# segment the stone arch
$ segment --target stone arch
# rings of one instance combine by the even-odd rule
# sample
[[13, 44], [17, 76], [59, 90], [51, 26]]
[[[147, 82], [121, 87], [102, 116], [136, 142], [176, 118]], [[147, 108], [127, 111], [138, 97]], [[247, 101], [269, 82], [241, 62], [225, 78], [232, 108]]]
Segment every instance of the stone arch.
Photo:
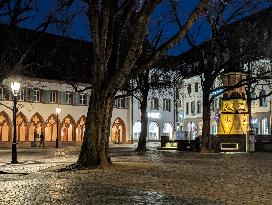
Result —
[[57, 115], [55, 114], [51, 114], [48, 118], [45, 123], [45, 141], [56, 141], [57, 135], [57, 122], [61, 123], [60, 122], [58, 118], [57, 120]]
[[42, 131], [43, 133], [44, 131], [44, 125], [45, 123], [43, 117], [37, 112], [30, 118], [29, 127], [29, 133], [28, 137], [29, 135], [28, 141], [34, 141], [34, 130], [36, 129], [38, 134], [40, 135]]
[[155, 121], [153, 121], [149, 123], [148, 130], [148, 139], [151, 140], [159, 140], [160, 138], [160, 128], [159, 124]]
[[61, 126], [61, 141], [75, 141], [75, 121], [73, 117], [69, 114], [63, 119]]
[[19, 141], [23, 141], [21, 142], [27, 141], [26, 137], [28, 134], [27, 130], [28, 126], [28, 121], [25, 115], [21, 112], [20, 112], [16, 114], [16, 119], [17, 135], [17, 140]]
[[112, 125], [112, 128], [111, 141], [115, 143], [125, 143], [126, 141], [126, 129], [124, 121], [119, 117], [117, 117], [114, 121]]
[[83, 141], [83, 137], [85, 129], [86, 117], [87, 116], [83, 115], [78, 119], [76, 126], [76, 141], [80, 141], [79, 142]]
[[11, 141], [11, 121], [8, 115], [5, 111], [1, 111], [0, 114], [0, 141]]

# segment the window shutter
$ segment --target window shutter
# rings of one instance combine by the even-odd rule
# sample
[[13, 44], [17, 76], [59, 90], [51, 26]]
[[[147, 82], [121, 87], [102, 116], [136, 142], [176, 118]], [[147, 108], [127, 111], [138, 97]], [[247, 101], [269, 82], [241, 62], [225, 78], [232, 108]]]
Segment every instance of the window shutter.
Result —
[[30, 99], [30, 90], [32, 89], [26, 88], [25, 89], [25, 101], [28, 101], [29, 103]]
[[64, 104], [65, 102], [65, 98], [64, 100], [65, 96], [65, 93], [60, 91], [57, 91], [57, 94], [58, 100], [57, 100], [59, 104]]
[[49, 97], [50, 93], [50, 91], [48, 90], [43, 90], [42, 95], [43, 93], [42, 98], [44, 100], [41, 100], [45, 103], [49, 103], [50, 100], [49, 99], [50, 95]]
[[78, 93], [74, 93], [73, 98], [73, 104], [78, 105], [80, 104], [80, 94]]
[[[66, 100], [65, 96], [65, 92], [61, 92], [62, 97], [61, 95], [62, 104], [65, 104]], [[73, 103], [73, 94], [72, 96], [72, 105]]]
[[34, 100], [34, 90], [33, 89], [29, 89], [29, 102], [33, 102]]
[[89, 105], [90, 101], [90, 95], [86, 95], [86, 101], [87, 103], [85, 104]]
[[80, 94], [78, 93], [76, 93], [76, 104], [80, 105]]

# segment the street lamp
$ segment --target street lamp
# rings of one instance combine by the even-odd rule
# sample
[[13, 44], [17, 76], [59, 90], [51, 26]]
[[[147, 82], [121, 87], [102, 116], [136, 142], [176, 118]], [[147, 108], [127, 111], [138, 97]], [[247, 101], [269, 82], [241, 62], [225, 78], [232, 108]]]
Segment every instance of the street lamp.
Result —
[[14, 83], [11, 83], [11, 87], [13, 95], [13, 100], [14, 104], [13, 109], [13, 123], [14, 129], [13, 133], [12, 148], [12, 159], [11, 163], [13, 164], [17, 164], [18, 163], [17, 158], [17, 134], [16, 123], [16, 119], [17, 107], [16, 109], [17, 102], [17, 98], [20, 88], [20, 83], [16, 82], [12, 82]]
[[59, 115], [61, 111], [61, 108], [57, 107], [56, 109], [57, 119], [57, 131], [56, 144], [56, 148], [59, 148]]

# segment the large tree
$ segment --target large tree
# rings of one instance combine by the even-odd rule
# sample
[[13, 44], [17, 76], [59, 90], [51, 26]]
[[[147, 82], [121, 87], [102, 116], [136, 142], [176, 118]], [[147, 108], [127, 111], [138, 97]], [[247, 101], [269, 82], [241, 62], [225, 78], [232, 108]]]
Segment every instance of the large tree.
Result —
[[110, 122], [112, 114], [114, 97], [123, 84], [129, 77], [131, 73], [140, 73], [151, 66], [163, 54], [170, 48], [176, 44], [184, 37], [201, 13], [206, 4], [206, 0], [201, 0], [197, 6], [191, 13], [181, 28], [166, 40], [159, 45], [153, 53], [137, 66], [135, 64], [141, 53], [144, 40], [147, 38], [149, 20], [151, 15], [157, 7], [161, 4], [162, 0], [148, 0], [140, 1], [134, 0], [116, 1], [84, 0], [89, 21], [92, 43], [92, 82], [93, 80], [90, 102], [86, 122], [86, 128], [79, 158], [77, 164], [80, 167], [97, 166], [106, 167], [112, 163], [108, 154], [109, 139], [110, 133]]

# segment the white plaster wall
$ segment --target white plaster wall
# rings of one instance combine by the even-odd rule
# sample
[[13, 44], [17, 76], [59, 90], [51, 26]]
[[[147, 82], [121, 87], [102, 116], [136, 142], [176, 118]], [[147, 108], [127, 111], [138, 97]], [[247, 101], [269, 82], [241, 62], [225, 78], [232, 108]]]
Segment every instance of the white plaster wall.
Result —
[[[61, 112], [59, 117], [61, 123], [65, 117], [69, 114], [73, 117], [76, 124], [78, 120], [82, 115], [87, 116], [88, 106], [86, 105], [71, 105], [51, 103], [31, 102], [22, 102], [18, 101], [18, 112], [22, 112], [26, 117], [28, 122], [34, 114], [38, 112], [42, 117], [45, 122], [51, 114], [55, 114], [56, 107], [61, 107]], [[18, 78], [8, 79], [4, 81], [8, 86], [11, 81], [15, 80], [22, 83], [21, 87], [36, 88], [47, 90], [56, 90], [64, 92], [66, 91], [71, 92], [75, 92], [72, 86], [62, 82], [54, 81], [43, 79], [28, 79], [17, 77]], [[124, 109], [114, 108], [113, 110], [111, 122], [112, 124], [117, 117], [121, 118], [124, 122], [126, 127], [126, 140], [128, 141], [130, 138], [130, 134], [131, 130], [130, 125], [130, 113], [129, 109]], [[9, 116], [12, 122], [12, 111], [8, 109], [2, 105], [0, 105], [0, 112], [5, 111]], [[4, 100], [0, 102], [9, 107], [13, 107], [13, 101]], [[85, 91], [86, 94], [90, 94], [90, 91]]]
[[[160, 114], [160, 118], [149, 118], [148, 123], [148, 127], [151, 122], [155, 122], [158, 123], [159, 127], [159, 137], [163, 134], [163, 130], [165, 122], [166, 123], [171, 123], [173, 127], [173, 131], [174, 130], [175, 122], [174, 123], [175, 107], [173, 93], [174, 93], [174, 89], [167, 89], [163, 94], [160, 92], [151, 92], [148, 97], [147, 110], [147, 112], [158, 113]], [[138, 107], [138, 100], [135, 98], [133, 98], [133, 120], [132, 129], [135, 122], [142, 120], [141, 119], [140, 109]], [[151, 110], [151, 100], [154, 96], [155, 97], [159, 99], [159, 110]], [[171, 111], [164, 111], [163, 108], [163, 99], [170, 99], [171, 103]]]

